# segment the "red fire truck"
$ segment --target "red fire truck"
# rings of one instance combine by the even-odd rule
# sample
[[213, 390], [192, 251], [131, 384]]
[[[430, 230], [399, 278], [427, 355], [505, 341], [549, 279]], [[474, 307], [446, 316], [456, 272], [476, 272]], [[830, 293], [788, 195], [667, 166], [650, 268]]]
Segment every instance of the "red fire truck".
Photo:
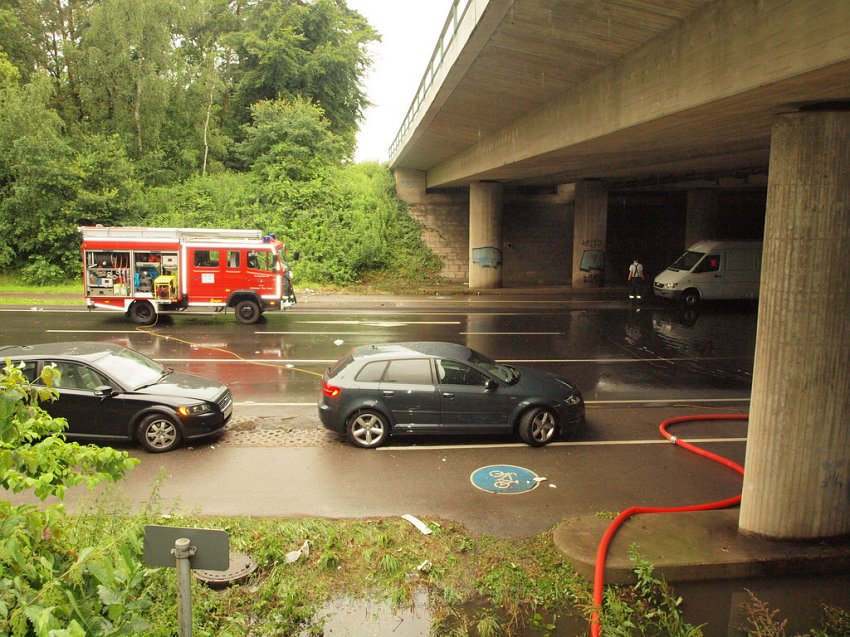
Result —
[[158, 314], [191, 311], [223, 312], [232, 307], [238, 321], [246, 324], [255, 323], [266, 310], [285, 310], [296, 302], [287, 263], [285, 245], [273, 235], [264, 235], [258, 230], [81, 226], [84, 292], [88, 307], [123, 311], [136, 324], [149, 325], [155, 322]]

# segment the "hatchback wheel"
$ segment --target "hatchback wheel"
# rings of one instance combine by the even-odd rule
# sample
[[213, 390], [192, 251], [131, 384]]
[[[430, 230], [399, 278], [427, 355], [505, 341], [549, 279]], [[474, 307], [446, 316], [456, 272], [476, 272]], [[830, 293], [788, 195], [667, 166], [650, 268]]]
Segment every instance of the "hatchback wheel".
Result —
[[362, 411], [352, 416], [348, 422], [347, 428], [348, 436], [354, 445], [364, 448], [374, 448], [383, 444], [387, 439], [389, 435], [389, 426], [384, 417], [377, 412], [368, 410]]
[[545, 445], [552, 440], [557, 431], [557, 420], [554, 413], [546, 408], [538, 407], [529, 410], [523, 414], [519, 428], [519, 433], [522, 440], [528, 445], [537, 447]]
[[174, 421], [166, 415], [154, 414], [148, 416], [141, 421], [138, 430], [138, 439], [141, 446], [148, 452], [157, 453], [171, 451], [179, 445], [181, 438], [180, 430]]

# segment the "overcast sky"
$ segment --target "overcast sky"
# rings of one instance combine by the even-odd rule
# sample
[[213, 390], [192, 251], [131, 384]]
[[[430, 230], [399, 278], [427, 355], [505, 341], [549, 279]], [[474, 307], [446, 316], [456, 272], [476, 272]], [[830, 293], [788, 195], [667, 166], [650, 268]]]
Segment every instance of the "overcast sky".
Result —
[[412, 101], [452, 4], [452, 0], [348, 0], [346, 5], [362, 14], [381, 35], [382, 41], [372, 47], [373, 66], [365, 81], [367, 96], [374, 105], [364, 112], [365, 117], [357, 138], [356, 161], [374, 160], [384, 162], [388, 160], [388, 150]]

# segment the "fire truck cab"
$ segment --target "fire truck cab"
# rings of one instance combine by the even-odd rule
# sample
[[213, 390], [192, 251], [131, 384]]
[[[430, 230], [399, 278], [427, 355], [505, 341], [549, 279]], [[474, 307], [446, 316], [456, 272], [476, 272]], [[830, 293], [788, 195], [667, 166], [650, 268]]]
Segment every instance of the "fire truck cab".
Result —
[[286, 310], [296, 302], [286, 258], [286, 246], [273, 235], [264, 235], [258, 230], [81, 226], [84, 292], [88, 307], [123, 311], [134, 322], [141, 325], [154, 324], [158, 314], [191, 311], [223, 312], [232, 307], [239, 323], [254, 324], [266, 310]]

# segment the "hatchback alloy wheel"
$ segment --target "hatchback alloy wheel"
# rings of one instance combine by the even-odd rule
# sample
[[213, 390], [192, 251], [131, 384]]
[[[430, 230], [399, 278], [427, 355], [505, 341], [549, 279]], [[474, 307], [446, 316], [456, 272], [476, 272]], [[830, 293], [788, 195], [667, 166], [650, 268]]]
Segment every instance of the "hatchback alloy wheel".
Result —
[[348, 433], [352, 442], [358, 446], [365, 448], [374, 448], [379, 446], [385, 442], [389, 434], [389, 428], [383, 417], [375, 411], [364, 411], [351, 418], [348, 427]]
[[557, 430], [557, 421], [555, 415], [548, 409], [539, 407], [530, 410], [523, 415], [519, 429], [520, 436], [524, 442], [532, 446], [541, 446], [546, 444], [551, 441]]

